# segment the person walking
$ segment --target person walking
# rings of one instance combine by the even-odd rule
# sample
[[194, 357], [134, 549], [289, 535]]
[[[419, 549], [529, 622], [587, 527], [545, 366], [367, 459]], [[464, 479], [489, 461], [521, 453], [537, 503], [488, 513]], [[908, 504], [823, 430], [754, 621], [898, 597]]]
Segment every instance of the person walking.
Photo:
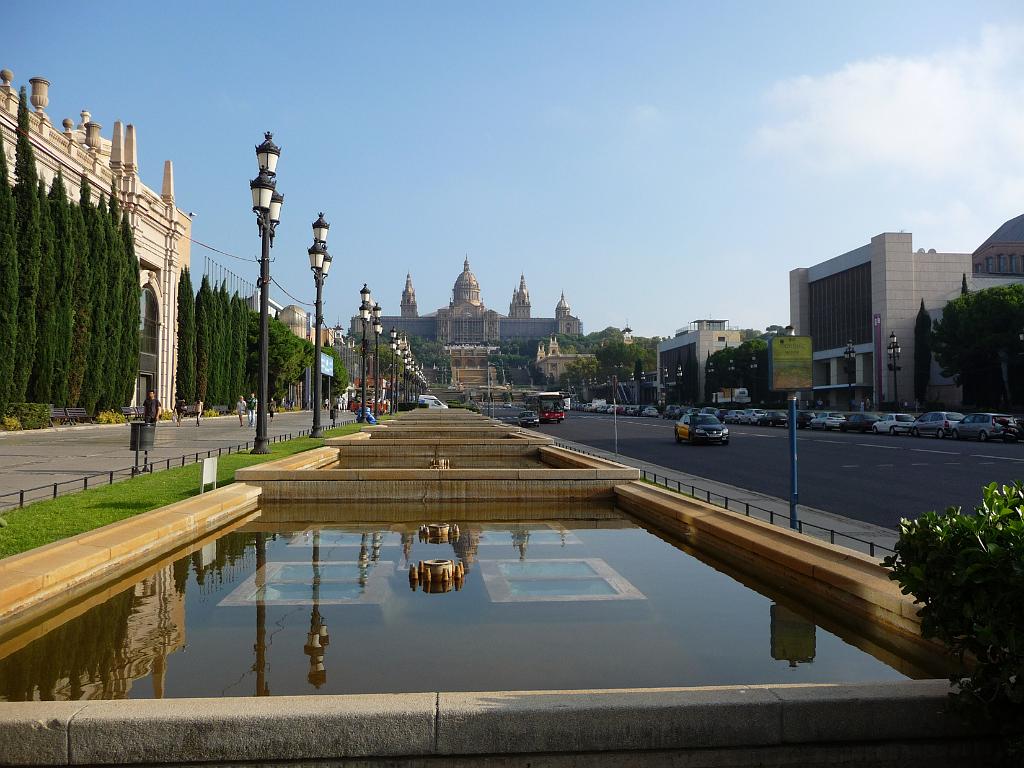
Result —
[[236, 412], [239, 419], [240, 428], [245, 426], [244, 417], [247, 410], [247, 406], [243, 395], [240, 394], [236, 403]]
[[268, 403], [268, 414], [271, 420], [273, 419], [275, 414], [276, 408], [276, 404], [275, 399], [271, 398]]
[[180, 428], [185, 412], [186, 404], [184, 398], [179, 395], [176, 400], [175, 404], [174, 413], [176, 424]]
[[201, 399], [197, 399], [195, 405], [196, 417], [196, 421], [197, 427], [200, 423], [202, 418], [204, 405], [203, 401]]
[[248, 420], [248, 426], [251, 428], [256, 426], [256, 414], [258, 405], [258, 401], [255, 392], [252, 392], [249, 397], [247, 404]]
[[149, 390], [143, 404], [143, 415], [145, 423], [155, 425], [159, 419], [163, 411], [161, 402], [157, 399], [153, 390]]

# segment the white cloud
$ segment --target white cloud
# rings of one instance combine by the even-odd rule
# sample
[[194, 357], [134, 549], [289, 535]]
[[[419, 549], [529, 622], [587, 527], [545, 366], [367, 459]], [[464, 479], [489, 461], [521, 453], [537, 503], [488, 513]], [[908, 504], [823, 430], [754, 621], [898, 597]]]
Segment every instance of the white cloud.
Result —
[[985, 176], [986, 181], [995, 181], [1009, 172], [1020, 174], [1024, 167], [1024, 92], [1019, 75], [1024, 69], [1024, 27], [985, 29], [976, 45], [918, 57], [883, 57], [851, 63], [837, 71], [819, 76], [805, 76], [779, 82], [767, 93], [767, 102], [776, 115], [759, 129], [755, 142], [765, 152], [797, 155], [814, 168], [839, 171], [875, 166], [906, 170], [932, 178]]

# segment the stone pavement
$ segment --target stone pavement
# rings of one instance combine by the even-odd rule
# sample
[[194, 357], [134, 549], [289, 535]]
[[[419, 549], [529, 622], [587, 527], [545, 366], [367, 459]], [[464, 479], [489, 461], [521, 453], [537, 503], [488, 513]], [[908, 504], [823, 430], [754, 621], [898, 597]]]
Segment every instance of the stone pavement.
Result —
[[[0, 432], [0, 510], [18, 504], [18, 495], [3, 496], [11, 492], [46, 486], [44, 490], [26, 494], [26, 501], [53, 496], [53, 484], [98, 475], [95, 482], [108, 483], [110, 471], [130, 469], [134, 463], [134, 452], [129, 449], [129, 427], [125, 424], [113, 425], [85, 425], [19, 432]], [[255, 430], [239, 424], [236, 415], [206, 419], [198, 426], [194, 419], [184, 421], [179, 427], [169, 420], [158, 423], [154, 449], [149, 452], [150, 461], [156, 463], [170, 458], [180, 460], [181, 456], [238, 446], [254, 439]], [[279, 413], [270, 420], [268, 434], [272, 437], [311, 429], [311, 411]], [[82, 486], [69, 484], [58, 489], [62, 494]], [[331, 426], [327, 411], [323, 415], [323, 426]], [[352, 420], [352, 413], [341, 413], [345, 423]]]
[[[711, 491], [710, 501], [721, 507], [727, 497], [729, 510], [744, 513], [746, 503], [751, 505], [750, 516], [768, 520], [772, 515], [752, 508], [757, 507], [773, 513], [775, 524], [789, 527], [789, 501], [751, 491], [727, 484], [607, 451], [596, 449], [584, 444], [556, 438], [555, 444], [578, 450], [618, 462], [648, 472], [648, 480], [655, 474], [660, 485], [667, 477], [673, 490], [679, 482], [684, 493], [690, 494], [690, 485], [697, 487], [696, 496], [703, 501], [707, 499], [706, 492]], [[875, 550], [875, 555], [881, 557], [888, 554], [899, 537], [896, 531], [803, 505], [797, 505], [798, 519], [804, 523], [803, 533], [831, 541], [829, 531], [836, 531], [835, 544], [870, 554], [870, 546], [844, 537], [848, 536], [886, 548]], [[819, 530], [811, 526], [818, 526], [826, 531]]]

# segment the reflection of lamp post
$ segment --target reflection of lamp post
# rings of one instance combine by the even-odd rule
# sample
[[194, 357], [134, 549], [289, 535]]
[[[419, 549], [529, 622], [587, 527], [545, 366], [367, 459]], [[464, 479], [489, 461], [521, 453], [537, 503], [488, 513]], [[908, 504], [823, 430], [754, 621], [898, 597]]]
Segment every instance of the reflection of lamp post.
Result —
[[257, 588], [256, 613], [256, 641], [254, 645], [255, 657], [254, 670], [256, 674], [256, 696], [269, 696], [270, 692], [265, 678], [266, 666], [266, 615], [265, 592], [266, 541], [264, 533], [256, 533], [255, 547], [256, 553], [256, 576], [255, 581]]
[[898, 371], [902, 369], [898, 364], [901, 354], [901, 348], [894, 330], [890, 335], [887, 348], [890, 361], [888, 367], [893, 373], [893, 410], [899, 410], [898, 387]]
[[855, 371], [856, 366], [855, 361], [856, 351], [852, 340], [849, 340], [846, 348], [844, 352], [845, 366], [848, 379], [848, 400], [851, 411], [853, 407], [853, 387]]
[[312, 589], [313, 593], [313, 608], [311, 614], [310, 630], [304, 648], [304, 652], [309, 658], [309, 670], [307, 676], [308, 682], [318, 689], [326, 682], [326, 673], [324, 663], [324, 647], [329, 644], [329, 637], [326, 623], [322, 618], [319, 611], [321, 574], [320, 569], [320, 532], [318, 528], [313, 535], [312, 565], [313, 573]]

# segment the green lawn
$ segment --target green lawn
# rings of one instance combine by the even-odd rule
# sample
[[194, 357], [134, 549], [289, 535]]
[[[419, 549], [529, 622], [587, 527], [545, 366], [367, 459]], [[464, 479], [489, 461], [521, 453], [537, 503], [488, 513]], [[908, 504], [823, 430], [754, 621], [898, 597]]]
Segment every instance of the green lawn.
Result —
[[[198, 494], [200, 464], [192, 464], [44, 501], [33, 503], [23, 508], [10, 511], [0, 518], [7, 523], [0, 530], [0, 558], [5, 557], [121, 520]], [[222, 455], [218, 462], [218, 487], [233, 482], [235, 470], [267, 461], [277, 459], [322, 446], [323, 440], [305, 437], [271, 444], [271, 453], [266, 455], [238, 454]], [[363, 425], [349, 424], [324, 432], [332, 437], [356, 432]]]

